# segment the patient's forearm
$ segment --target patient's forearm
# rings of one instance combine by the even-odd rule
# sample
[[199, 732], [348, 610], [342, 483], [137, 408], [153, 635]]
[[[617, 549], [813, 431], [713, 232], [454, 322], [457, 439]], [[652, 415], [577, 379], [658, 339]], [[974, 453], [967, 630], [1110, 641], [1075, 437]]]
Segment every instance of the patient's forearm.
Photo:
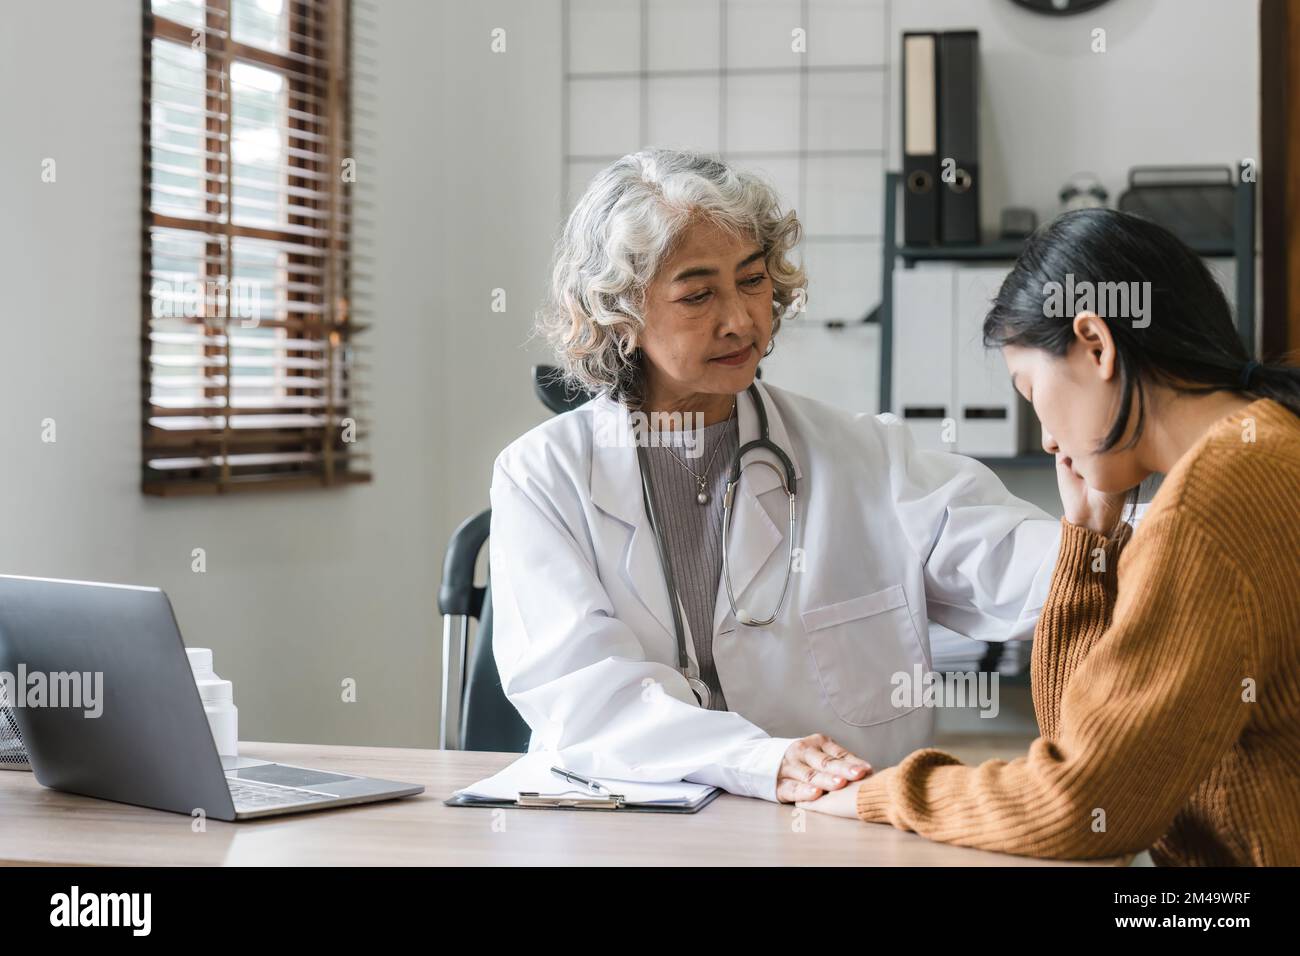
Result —
[[1118, 557], [1131, 535], [1131, 527], [1125, 523], [1118, 534], [1110, 539], [1062, 519], [1060, 549], [1049, 592], [1035, 629], [1031, 663], [1031, 683], [1036, 716], [1041, 734], [1051, 740], [1057, 736], [1061, 700], [1070, 678], [1110, 624], [1115, 604]]

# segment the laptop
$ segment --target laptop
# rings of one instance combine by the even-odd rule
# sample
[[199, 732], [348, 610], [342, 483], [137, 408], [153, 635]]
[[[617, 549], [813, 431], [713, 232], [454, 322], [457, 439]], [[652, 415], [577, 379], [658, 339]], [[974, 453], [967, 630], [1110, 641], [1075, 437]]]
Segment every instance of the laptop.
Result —
[[9, 703], [37, 782], [47, 787], [128, 804], [231, 821], [380, 801], [423, 793], [424, 786], [218, 754], [170, 602], [158, 588], [0, 575], [0, 681], [8, 681]]

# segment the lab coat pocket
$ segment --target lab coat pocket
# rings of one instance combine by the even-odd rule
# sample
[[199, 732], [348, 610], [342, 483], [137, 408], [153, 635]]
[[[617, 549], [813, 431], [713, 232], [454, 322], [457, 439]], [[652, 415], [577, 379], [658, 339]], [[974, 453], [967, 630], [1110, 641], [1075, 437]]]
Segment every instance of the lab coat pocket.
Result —
[[848, 724], [862, 726], [888, 722], [916, 708], [894, 706], [891, 700], [897, 673], [912, 681], [916, 665], [925, 668], [923, 651], [902, 586], [896, 585], [876, 592], [801, 612], [801, 618], [824, 692], [835, 713]]

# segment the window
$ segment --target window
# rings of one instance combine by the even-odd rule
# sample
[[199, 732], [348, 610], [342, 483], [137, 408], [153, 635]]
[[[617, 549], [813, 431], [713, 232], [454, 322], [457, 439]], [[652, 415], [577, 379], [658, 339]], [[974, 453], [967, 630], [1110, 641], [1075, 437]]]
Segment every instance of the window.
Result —
[[351, 147], [350, 0], [145, 0], [144, 142], [143, 491], [159, 495], [227, 492], [259, 488], [329, 486], [370, 480], [357, 337], [364, 330], [355, 301], [365, 280], [353, 270], [352, 231], [356, 161]]

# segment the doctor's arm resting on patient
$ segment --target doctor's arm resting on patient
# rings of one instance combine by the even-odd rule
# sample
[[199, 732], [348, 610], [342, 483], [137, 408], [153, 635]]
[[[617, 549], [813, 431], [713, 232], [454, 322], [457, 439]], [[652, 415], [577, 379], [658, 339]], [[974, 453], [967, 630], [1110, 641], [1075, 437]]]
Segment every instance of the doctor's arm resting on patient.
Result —
[[1039, 508], [1013, 495], [984, 463], [962, 455], [918, 448], [909, 427], [892, 416], [861, 416], [881, 435], [881, 454], [888, 466], [889, 493], [898, 523], [923, 570], [927, 618], [975, 641], [996, 642], [1031, 639], [1049, 587], [1060, 539], [1060, 524]]
[[[1156, 225], [1108, 209], [1065, 214], [1032, 238], [985, 321], [985, 342], [1000, 345], [1017, 388], [1032, 402], [1043, 425], [1045, 449], [1054, 454], [1066, 512], [1058, 561], [1033, 648], [1033, 696], [1041, 734], [1025, 756], [968, 767], [936, 749], [922, 749], [861, 783], [801, 806], [910, 830], [937, 841], [1050, 858], [1102, 857], [1148, 849], [1157, 864], [1300, 865], [1300, 779], [1295, 772], [1300, 675], [1295, 640], [1300, 624], [1300, 543], [1293, 517], [1300, 477], [1300, 369], [1251, 361], [1240, 343], [1222, 292], [1197, 255]], [[1109, 320], [1087, 311], [1054, 320], [1040, 299], [1066, 273], [1091, 281], [1122, 276], [1146, 282], [1165, 323]], [[1153, 472], [1166, 476], [1137, 532], [1113, 520], [1106, 504]]]

